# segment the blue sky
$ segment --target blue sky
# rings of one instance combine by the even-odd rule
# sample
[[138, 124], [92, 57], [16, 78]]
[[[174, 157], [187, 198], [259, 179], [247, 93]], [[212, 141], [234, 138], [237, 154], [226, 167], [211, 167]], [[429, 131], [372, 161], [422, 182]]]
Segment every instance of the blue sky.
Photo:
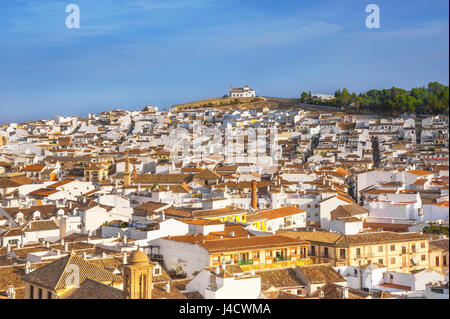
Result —
[[[83, 114], [116, 108], [139, 109], [146, 105], [166, 106], [226, 94], [230, 84], [237, 87], [246, 84], [256, 89], [257, 95], [283, 97], [298, 97], [303, 90], [316, 93], [332, 93], [338, 88], [346, 87], [351, 91], [359, 92], [372, 88], [398, 87], [407, 88], [422, 86], [433, 80], [448, 84], [449, 71], [449, 5], [447, 0], [409, 1], [344, 0], [278, 1], [252, 0], [7, 0], [0, 3], [0, 122], [47, 118], [57, 115]], [[65, 6], [70, 3], [79, 5], [81, 13], [81, 29], [67, 29]], [[381, 29], [367, 29], [365, 6], [374, 2], [380, 7]]]

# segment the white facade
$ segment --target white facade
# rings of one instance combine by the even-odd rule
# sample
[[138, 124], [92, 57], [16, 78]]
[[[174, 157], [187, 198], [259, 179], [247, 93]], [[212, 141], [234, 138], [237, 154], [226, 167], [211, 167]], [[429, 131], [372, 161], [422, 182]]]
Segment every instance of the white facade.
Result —
[[199, 245], [162, 238], [151, 241], [151, 245], [159, 246], [160, 253], [163, 257], [164, 263], [169, 271], [179, 269], [185, 272], [188, 277], [192, 276], [194, 272], [199, 271], [208, 266], [209, 266], [209, 255], [208, 251]]
[[[186, 286], [187, 291], [197, 291], [206, 299], [258, 299], [261, 292], [261, 277], [252, 275], [236, 274], [232, 277], [224, 277], [204, 268], [200, 273], [195, 276]], [[215, 282], [215, 285], [210, 285]], [[218, 269], [219, 272], [223, 270]]]
[[352, 235], [357, 234], [362, 231], [363, 227], [363, 223], [361, 220], [357, 221], [354, 221], [350, 222], [339, 219], [335, 219], [331, 221], [330, 226], [330, 230], [333, 231], [338, 232], [345, 235]]
[[256, 97], [255, 90], [251, 89], [246, 85], [242, 88], [234, 88], [230, 87], [230, 97]]

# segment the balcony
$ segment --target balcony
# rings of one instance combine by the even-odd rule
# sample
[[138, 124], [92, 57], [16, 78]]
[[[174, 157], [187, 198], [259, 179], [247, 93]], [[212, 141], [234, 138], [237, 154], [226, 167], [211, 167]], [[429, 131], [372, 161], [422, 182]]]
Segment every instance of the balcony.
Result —
[[253, 265], [253, 260], [251, 259], [247, 260], [241, 260], [237, 263], [240, 265]]
[[307, 259], [296, 260], [280, 261], [274, 262], [270, 264], [262, 264], [252, 265], [254, 264], [241, 265], [241, 268], [245, 271], [268, 269], [278, 268], [291, 267], [295, 268], [297, 266], [309, 265], [313, 264], [313, 260], [309, 258]]
[[274, 257], [273, 262], [278, 262], [289, 261], [290, 259], [290, 257], [286, 257], [280, 256], [282, 257]]

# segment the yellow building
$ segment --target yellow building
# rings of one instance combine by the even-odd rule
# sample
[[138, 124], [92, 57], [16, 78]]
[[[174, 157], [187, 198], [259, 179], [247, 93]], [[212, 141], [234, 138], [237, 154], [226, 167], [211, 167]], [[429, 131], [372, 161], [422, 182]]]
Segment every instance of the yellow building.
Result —
[[191, 217], [203, 219], [209, 219], [220, 220], [221, 222], [230, 221], [243, 222], [243, 223], [247, 222], [247, 211], [239, 209], [230, 206], [224, 208], [204, 210], [192, 211]]
[[8, 143], [9, 142], [8, 138], [1, 135], [0, 136], [0, 146], [2, 146]]
[[247, 217], [247, 222], [249, 223], [256, 228], [261, 230], [265, 232], [267, 231], [267, 220], [269, 219], [261, 214], [252, 214], [248, 216]]
[[247, 238], [237, 238], [220, 240], [206, 241], [201, 245], [209, 252], [209, 266], [213, 267], [221, 265], [222, 263], [229, 264], [231, 263], [240, 265], [243, 270], [250, 270], [263, 269], [304, 265], [312, 263], [312, 261], [308, 256], [307, 247], [308, 249], [308, 242], [283, 236], [272, 235], [274, 236], [259, 236]]
[[96, 163], [89, 163], [87, 167], [84, 168], [84, 180], [87, 182], [100, 182], [109, 178], [109, 168], [110, 164]]
[[388, 270], [393, 270], [407, 272], [418, 269], [429, 268], [429, 236], [416, 233], [406, 233], [384, 232], [367, 233], [352, 235], [345, 235], [320, 231], [312, 232], [299, 232], [286, 230], [277, 232], [277, 234], [305, 240], [310, 242], [310, 249], [309, 254], [315, 263], [329, 263], [334, 266], [353, 266], [366, 265], [371, 263], [375, 263], [387, 266]]
[[449, 259], [449, 241], [447, 237], [443, 239], [435, 240], [430, 241], [430, 249], [429, 254], [430, 268], [441, 272], [448, 275], [449, 269], [449, 265], [448, 267]]

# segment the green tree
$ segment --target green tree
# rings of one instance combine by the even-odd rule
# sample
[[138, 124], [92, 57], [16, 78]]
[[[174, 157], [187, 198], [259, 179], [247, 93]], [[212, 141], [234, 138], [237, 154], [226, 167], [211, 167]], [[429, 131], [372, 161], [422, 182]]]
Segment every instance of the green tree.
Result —
[[302, 92], [300, 100], [302, 103], [306, 103], [307, 99], [309, 98], [309, 94], [308, 93], [304, 91], [305, 92]]

